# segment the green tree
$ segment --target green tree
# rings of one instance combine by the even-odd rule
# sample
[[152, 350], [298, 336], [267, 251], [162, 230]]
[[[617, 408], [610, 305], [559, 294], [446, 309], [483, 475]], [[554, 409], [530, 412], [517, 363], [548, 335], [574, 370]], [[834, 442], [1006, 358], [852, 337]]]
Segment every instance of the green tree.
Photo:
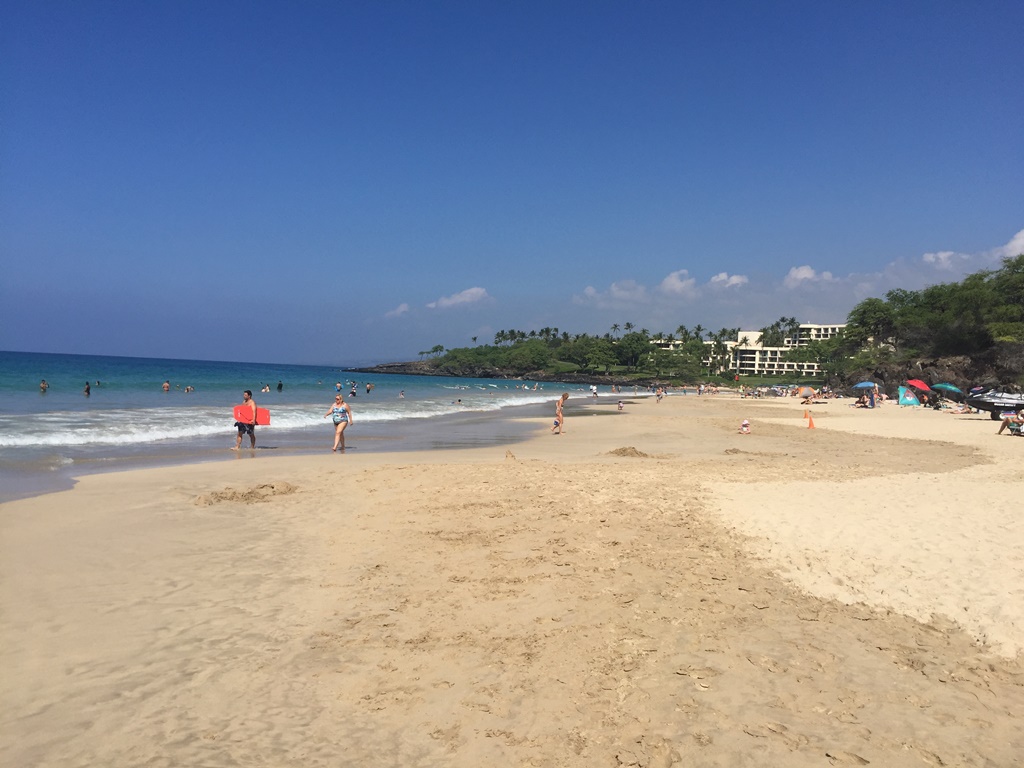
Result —
[[616, 363], [616, 357], [615, 350], [611, 342], [605, 339], [594, 339], [587, 353], [586, 367], [595, 371], [602, 370], [607, 373], [610, 367]]
[[517, 344], [510, 349], [508, 355], [508, 366], [518, 373], [523, 373], [542, 370], [553, 363], [553, 357], [550, 350], [542, 340], [538, 339], [531, 340]]
[[651, 350], [650, 338], [644, 333], [632, 332], [624, 335], [616, 344], [615, 351], [619, 361], [629, 369], [635, 370], [639, 364], [640, 360], [645, 358]]

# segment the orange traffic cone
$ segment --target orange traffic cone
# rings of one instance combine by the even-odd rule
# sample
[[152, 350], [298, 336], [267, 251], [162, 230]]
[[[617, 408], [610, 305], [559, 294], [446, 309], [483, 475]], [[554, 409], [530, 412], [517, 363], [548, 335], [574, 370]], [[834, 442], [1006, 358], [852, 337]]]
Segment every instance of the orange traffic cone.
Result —
[[809, 418], [809, 412], [806, 408], [803, 417], [804, 418], [806, 419]]
[[810, 429], [814, 429], [815, 427], [812, 416], [809, 416], [809, 420], [808, 427]]

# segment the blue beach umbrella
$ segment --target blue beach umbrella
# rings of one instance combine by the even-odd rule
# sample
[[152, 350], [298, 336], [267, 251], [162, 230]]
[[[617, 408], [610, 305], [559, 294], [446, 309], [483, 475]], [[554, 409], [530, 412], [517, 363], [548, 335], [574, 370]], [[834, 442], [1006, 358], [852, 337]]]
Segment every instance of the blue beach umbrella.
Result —
[[938, 390], [955, 400], [959, 400], [967, 396], [961, 390], [952, 384], [944, 383], [931, 385], [934, 390]]
[[866, 389], [873, 388], [877, 386], [874, 382], [868, 381], [864, 381], [852, 386], [853, 388], [860, 389]]

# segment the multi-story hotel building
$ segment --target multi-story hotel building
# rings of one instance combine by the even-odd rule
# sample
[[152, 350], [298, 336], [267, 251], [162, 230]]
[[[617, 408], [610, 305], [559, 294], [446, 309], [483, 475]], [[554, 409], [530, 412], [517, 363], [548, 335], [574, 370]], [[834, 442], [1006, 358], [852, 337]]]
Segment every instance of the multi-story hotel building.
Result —
[[[761, 330], [740, 331], [735, 340], [724, 342], [728, 356], [716, 358], [712, 353], [714, 342], [705, 340], [706, 353], [701, 363], [715, 374], [731, 372], [741, 376], [794, 377], [816, 376], [820, 374], [820, 365], [816, 362], [804, 362], [788, 361], [784, 358], [790, 350], [806, 345], [813, 341], [820, 341], [835, 337], [845, 328], [845, 324], [824, 325], [804, 323], [799, 325], [796, 333], [785, 338], [783, 346], [765, 346], [757, 342], [761, 336]], [[679, 342], [654, 341], [657, 345], [667, 349], [679, 347]]]

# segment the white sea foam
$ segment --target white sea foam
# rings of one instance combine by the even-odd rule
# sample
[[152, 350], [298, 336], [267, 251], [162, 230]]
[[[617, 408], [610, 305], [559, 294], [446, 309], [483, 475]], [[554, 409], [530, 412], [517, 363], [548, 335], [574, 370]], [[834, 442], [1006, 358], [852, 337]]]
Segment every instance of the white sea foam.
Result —
[[[224, 408], [207, 406], [187, 407], [177, 406], [158, 408], [130, 408], [88, 411], [0, 415], [0, 448], [26, 448], [72, 446], [105, 446], [150, 444], [162, 441], [179, 441], [226, 434], [234, 429], [234, 420]], [[348, 400], [356, 423], [394, 423], [412, 419], [428, 419], [463, 412], [495, 412], [509, 407], [549, 402], [556, 396], [539, 392], [496, 392], [489, 388], [485, 394], [468, 393], [452, 399], [450, 395], [412, 400]], [[271, 412], [271, 424], [258, 430], [305, 430], [323, 425], [326, 409], [318, 404], [292, 405], [274, 407]]]

